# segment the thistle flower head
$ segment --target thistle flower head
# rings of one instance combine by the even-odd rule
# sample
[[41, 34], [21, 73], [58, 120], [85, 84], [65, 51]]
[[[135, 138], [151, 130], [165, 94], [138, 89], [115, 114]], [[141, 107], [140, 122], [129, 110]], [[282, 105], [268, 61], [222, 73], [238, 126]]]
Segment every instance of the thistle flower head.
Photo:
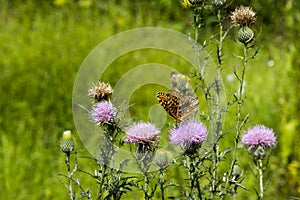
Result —
[[207, 134], [207, 130], [203, 123], [195, 120], [191, 120], [184, 122], [174, 129], [169, 130], [170, 135], [170, 139], [172, 143], [176, 145], [180, 145], [182, 147], [186, 150], [190, 145], [197, 144], [202, 144], [202, 143], [206, 138]]
[[112, 122], [115, 116], [116, 112], [116, 110], [114, 106], [110, 103], [106, 101], [101, 101], [103, 102], [96, 103], [92, 108], [91, 115], [93, 123], [94, 122], [100, 125], [100, 124], [104, 124], [107, 123]]
[[232, 12], [231, 16], [230, 16], [233, 23], [240, 26], [248, 26], [256, 22], [256, 16], [255, 18], [256, 13], [249, 7], [241, 6], [237, 8]]
[[61, 139], [60, 148], [61, 146], [61, 151], [67, 154], [70, 154], [74, 149], [75, 148], [74, 141], [72, 134], [70, 130], [65, 130], [67, 131], [64, 131]]
[[88, 91], [88, 96], [92, 98], [97, 101], [106, 100], [108, 100], [108, 97], [112, 94], [113, 90], [111, 86], [107, 83], [102, 82], [98, 81], [95, 85], [94, 82]]
[[134, 123], [126, 132], [125, 142], [130, 143], [145, 143], [156, 142], [157, 140], [158, 135], [160, 132], [153, 124], [140, 121], [141, 122]]
[[248, 150], [257, 149], [259, 146], [265, 148], [263, 149], [267, 148], [272, 147], [276, 145], [276, 138], [272, 129], [268, 128], [263, 125], [257, 125], [255, 126], [250, 128], [246, 131], [244, 133], [241, 140], [244, 145], [248, 147]]

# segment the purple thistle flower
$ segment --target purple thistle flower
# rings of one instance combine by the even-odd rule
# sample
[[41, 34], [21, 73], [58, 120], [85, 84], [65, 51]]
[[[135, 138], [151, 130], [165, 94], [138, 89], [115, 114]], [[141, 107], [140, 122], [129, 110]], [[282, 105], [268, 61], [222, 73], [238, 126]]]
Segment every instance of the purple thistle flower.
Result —
[[169, 130], [171, 142], [176, 145], [180, 145], [183, 147], [188, 147], [192, 144], [201, 144], [206, 138], [207, 134], [207, 130], [205, 126], [204, 126], [202, 122], [194, 120], [191, 120], [184, 122], [174, 129]]
[[153, 124], [140, 121], [141, 122], [134, 123], [126, 132], [125, 142], [130, 143], [141, 143], [156, 142], [157, 137], [160, 132]]
[[255, 126], [250, 128], [246, 131], [244, 133], [242, 137], [242, 143], [246, 146], [248, 146], [248, 150], [250, 150], [256, 148], [257, 146], [261, 146], [265, 148], [267, 147], [271, 147], [275, 146], [276, 142], [276, 138], [272, 129], [268, 128], [263, 125], [257, 125]]
[[112, 104], [106, 101], [101, 101], [103, 102], [96, 103], [93, 107], [91, 113], [92, 121], [98, 124], [102, 124], [110, 122], [112, 122], [114, 117], [116, 113], [115, 108]]

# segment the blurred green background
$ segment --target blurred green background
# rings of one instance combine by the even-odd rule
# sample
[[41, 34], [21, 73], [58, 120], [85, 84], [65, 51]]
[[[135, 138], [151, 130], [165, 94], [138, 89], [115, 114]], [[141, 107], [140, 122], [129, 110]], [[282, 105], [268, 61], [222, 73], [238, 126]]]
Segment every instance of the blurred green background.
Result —
[[[63, 154], [59, 152], [57, 145], [59, 137], [64, 130], [72, 129], [77, 137], [72, 116], [72, 89], [76, 73], [87, 54], [98, 44], [113, 34], [137, 27], [154, 26], [173, 29], [186, 34], [193, 33], [192, 12], [182, 8], [178, 1], [172, 0], [53, 0], [40, 1], [36, 0], [0, 0], [0, 89], [1, 93], [0, 106], [0, 177], [1, 199], [68, 199], [68, 192], [56, 178], [58, 173], [66, 173]], [[250, 64], [247, 71], [246, 86], [247, 96], [243, 112], [251, 115], [248, 125], [261, 123], [273, 128], [278, 136], [278, 144], [270, 160], [270, 166], [266, 177], [271, 179], [266, 195], [266, 199], [287, 199], [300, 198], [300, 141], [299, 128], [300, 55], [300, 27], [300, 4], [298, 0], [257, 0], [250, 4], [258, 14], [258, 22], [255, 26], [258, 37], [259, 54]], [[234, 65], [240, 62], [232, 54], [241, 51], [242, 46], [234, 41], [234, 30], [225, 42], [223, 77], [229, 99], [232, 90], [236, 90], [236, 85], [229, 81]], [[118, 60], [124, 67], [124, 71], [108, 72], [107, 76], [111, 84], [115, 84], [119, 76], [136, 63], [148, 63], [155, 54], [149, 50], [148, 57], [136, 54], [133, 64], [130, 56]], [[142, 102], [136, 109], [140, 109], [156, 101], [152, 91], [145, 90], [145, 95], [135, 95], [132, 100]], [[240, 191], [241, 199], [247, 197], [251, 199], [255, 197], [254, 188], [256, 184], [252, 177], [244, 181], [245, 185], [250, 185], [251, 192]], [[226, 127], [228, 132], [233, 131], [234, 120], [229, 116], [235, 117], [233, 107], [228, 114]], [[207, 23], [203, 38], [209, 38], [213, 23]], [[235, 1], [228, 9], [228, 13], [234, 9], [237, 4], [249, 5], [248, 1]], [[88, 154], [78, 138], [78, 145], [82, 150], [82, 154]], [[83, 167], [91, 167], [89, 163], [82, 162]], [[148, 100], [143, 98], [146, 94], [152, 97]], [[251, 171], [247, 170], [246, 176], [251, 177]], [[146, 116], [137, 116], [146, 120]], [[245, 152], [241, 155], [247, 156]]]

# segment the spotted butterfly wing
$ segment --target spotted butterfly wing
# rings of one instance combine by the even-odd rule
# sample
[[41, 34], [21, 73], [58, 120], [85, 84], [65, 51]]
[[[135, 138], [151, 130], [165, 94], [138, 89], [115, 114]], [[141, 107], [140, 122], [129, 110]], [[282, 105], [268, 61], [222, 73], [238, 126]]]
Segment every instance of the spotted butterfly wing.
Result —
[[174, 118], [177, 119], [179, 118], [178, 114], [179, 102], [179, 97], [170, 93], [158, 92], [157, 91], [156, 96], [161, 106], [164, 108], [166, 112]]
[[195, 111], [197, 110], [199, 103], [198, 97], [197, 96], [187, 95], [185, 96], [184, 96], [182, 100], [181, 100], [179, 112], [182, 120], [186, 118], [190, 115]]

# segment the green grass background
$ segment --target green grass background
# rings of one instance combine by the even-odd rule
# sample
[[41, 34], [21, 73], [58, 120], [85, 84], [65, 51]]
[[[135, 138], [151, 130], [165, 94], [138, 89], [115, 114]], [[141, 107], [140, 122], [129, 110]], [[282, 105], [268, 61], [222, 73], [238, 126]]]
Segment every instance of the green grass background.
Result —
[[[113, 34], [137, 27], [154, 26], [169, 28], [186, 34], [193, 32], [191, 12], [180, 7], [176, 0], [146, 1], [90, 0], [70, 1], [59, 0], [51, 1], [20, 1], [0, 0], [0, 148], [0, 177], [1, 199], [68, 199], [68, 192], [56, 178], [58, 173], [65, 173], [64, 156], [57, 147], [59, 137], [64, 130], [71, 129], [77, 135], [72, 116], [72, 89], [76, 73], [87, 54], [98, 44]], [[300, 64], [299, 55], [300, 44], [299, 39], [299, 4], [296, 0], [276, 1], [261, 1], [253, 2], [254, 9], [258, 12], [259, 21], [255, 28], [259, 34], [258, 41], [260, 52], [247, 69], [247, 96], [243, 113], [249, 113], [251, 116], [247, 126], [261, 123], [273, 128], [278, 136], [278, 145], [274, 151], [266, 177], [272, 177], [265, 199], [271, 199], [275, 196], [280, 199], [300, 198], [299, 107]], [[233, 52], [240, 52], [242, 48], [234, 39], [234, 32], [224, 43], [224, 69], [222, 74], [226, 87], [227, 96], [230, 100], [231, 90], [236, 90], [236, 85], [225, 80], [239, 60], [233, 57]], [[175, 58], [171, 55], [159, 54], [148, 51], [146, 55], [136, 54], [121, 58], [115, 63], [124, 65], [124, 72], [108, 71], [107, 76], [112, 85], [118, 80], [112, 74], [120, 75], [135, 64], [147, 63], [153, 58], [160, 61], [160, 56]], [[147, 106], [155, 102], [151, 88], [146, 86], [141, 95], [134, 95], [132, 101], [144, 102], [131, 111], [136, 113], [138, 119], [147, 119], [143, 111], [147, 111]], [[248, 177], [244, 182], [252, 192], [241, 191], [240, 198], [247, 197], [254, 200], [255, 181], [249, 169], [244, 171]], [[234, 131], [235, 106], [227, 113], [225, 130], [230, 133]], [[207, 30], [202, 36], [207, 39], [213, 28], [207, 23]], [[241, 152], [241, 162], [245, 164], [248, 160], [246, 152]], [[88, 154], [78, 138], [77, 143], [83, 154]], [[92, 169], [93, 165], [83, 160], [81, 166]], [[235, 5], [247, 2], [237, 1], [228, 10], [233, 10]], [[267, 66], [270, 60], [274, 61], [274, 67]], [[226, 141], [224, 145], [229, 145], [231, 141]], [[83, 183], [94, 184], [83, 180]], [[134, 192], [127, 197], [133, 197]]]

